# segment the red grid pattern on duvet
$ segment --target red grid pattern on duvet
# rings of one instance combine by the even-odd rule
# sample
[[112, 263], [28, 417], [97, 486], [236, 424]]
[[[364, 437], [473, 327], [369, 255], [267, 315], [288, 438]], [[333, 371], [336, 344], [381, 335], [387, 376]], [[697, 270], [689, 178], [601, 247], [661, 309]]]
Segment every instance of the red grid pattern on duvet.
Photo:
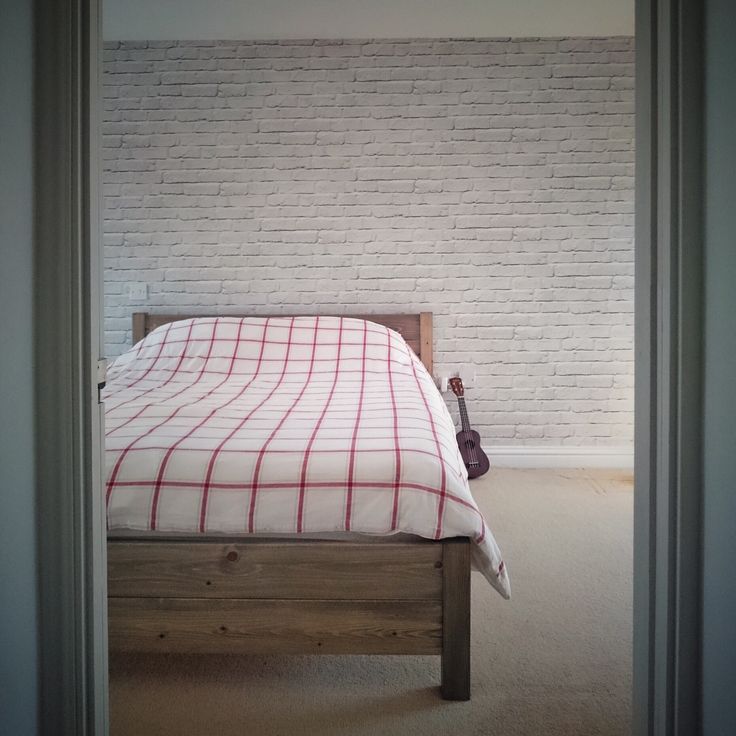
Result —
[[423, 365], [397, 333], [374, 323], [345, 318], [303, 317], [295, 318], [203, 318], [171, 323], [153, 332], [113, 365], [106, 395], [108, 528], [209, 533], [288, 533], [350, 531], [383, 534], [401, 531], [437, 539], [457, 535], [469, 536], [485, 549], [493, 576], [486, 575], [505, 595], [505, 576], [497, 548], [470, 493], [448, 412]]

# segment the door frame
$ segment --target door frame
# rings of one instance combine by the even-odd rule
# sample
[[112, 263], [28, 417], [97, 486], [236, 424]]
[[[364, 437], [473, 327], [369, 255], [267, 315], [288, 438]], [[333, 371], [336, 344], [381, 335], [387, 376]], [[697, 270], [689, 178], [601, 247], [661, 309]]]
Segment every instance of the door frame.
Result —
[[[691, 736], [701, 732], [700, 616], [702, 553], [701, 463], [702, 187], [702, 9], [699, 0], [636, 0], [636, 368], [634, 578], [634, 733], [638, 736]], [[104, 507], [101, 477], [101, 412], [97, 397], [97, 364], [101, 347], [100, 116], [100, 0], [35, 0], [35, 136], [35, 326], [38, 494], [41, 733], [107, 734], [106, 565]]]
[[701, 732], [701, 696], [702, 446], [702, 280], [703, 258], [702, 205], [702, 101], [703, 15], [702, 0], [636, 0], [636, 14], [635, 411], [634, 592], [634, 733], [661, 736], [695, 736]]
[[106, 538], [102, 475], [102, 408], [99, 402], [98, 371], [101, 341], [101, 194], [100, 103], [101, 33], [99, 0], [35, 0], [34, 13], [34, 323], [39, 625], [39, 729], [44, 734], [102, 735], [107, 733]]

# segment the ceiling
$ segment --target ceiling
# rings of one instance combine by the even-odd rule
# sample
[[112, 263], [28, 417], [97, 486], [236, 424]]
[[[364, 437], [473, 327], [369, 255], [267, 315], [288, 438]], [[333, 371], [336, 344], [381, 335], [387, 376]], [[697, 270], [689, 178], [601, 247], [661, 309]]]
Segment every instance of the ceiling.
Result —
[[103, 0], [103, 23], [105, 40], [308, 39], [536, 37], [634, 35], [634, 0]]

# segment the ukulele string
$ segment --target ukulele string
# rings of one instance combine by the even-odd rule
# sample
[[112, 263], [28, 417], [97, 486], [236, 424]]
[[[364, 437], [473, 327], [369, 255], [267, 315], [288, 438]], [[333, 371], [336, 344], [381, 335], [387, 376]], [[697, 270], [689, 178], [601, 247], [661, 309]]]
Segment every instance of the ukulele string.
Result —
[[[459, 397], [459, 405], [461, 416], [461, 424], [463, 425], [463, 429], [467, 434], [468, 430], [467, 411], [466, 412], [464, 397]], [[473, 456], [473, 446], [466, 436], [466, 447], [468, 451], [469, 461], [469, 465], [473, 464], [476, 460]]]

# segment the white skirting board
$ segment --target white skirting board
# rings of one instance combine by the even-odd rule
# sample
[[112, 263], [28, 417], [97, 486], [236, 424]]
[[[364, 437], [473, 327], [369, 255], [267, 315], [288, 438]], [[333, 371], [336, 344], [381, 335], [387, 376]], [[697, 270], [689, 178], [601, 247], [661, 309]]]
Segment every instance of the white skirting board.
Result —
[[527, 446], [517, 445], [515, 446], [487, 446], [483, 448], [490, 460], [492, 467], [547, 468], [602, 468], [633, 469], [634, 454], [632, 446]]

